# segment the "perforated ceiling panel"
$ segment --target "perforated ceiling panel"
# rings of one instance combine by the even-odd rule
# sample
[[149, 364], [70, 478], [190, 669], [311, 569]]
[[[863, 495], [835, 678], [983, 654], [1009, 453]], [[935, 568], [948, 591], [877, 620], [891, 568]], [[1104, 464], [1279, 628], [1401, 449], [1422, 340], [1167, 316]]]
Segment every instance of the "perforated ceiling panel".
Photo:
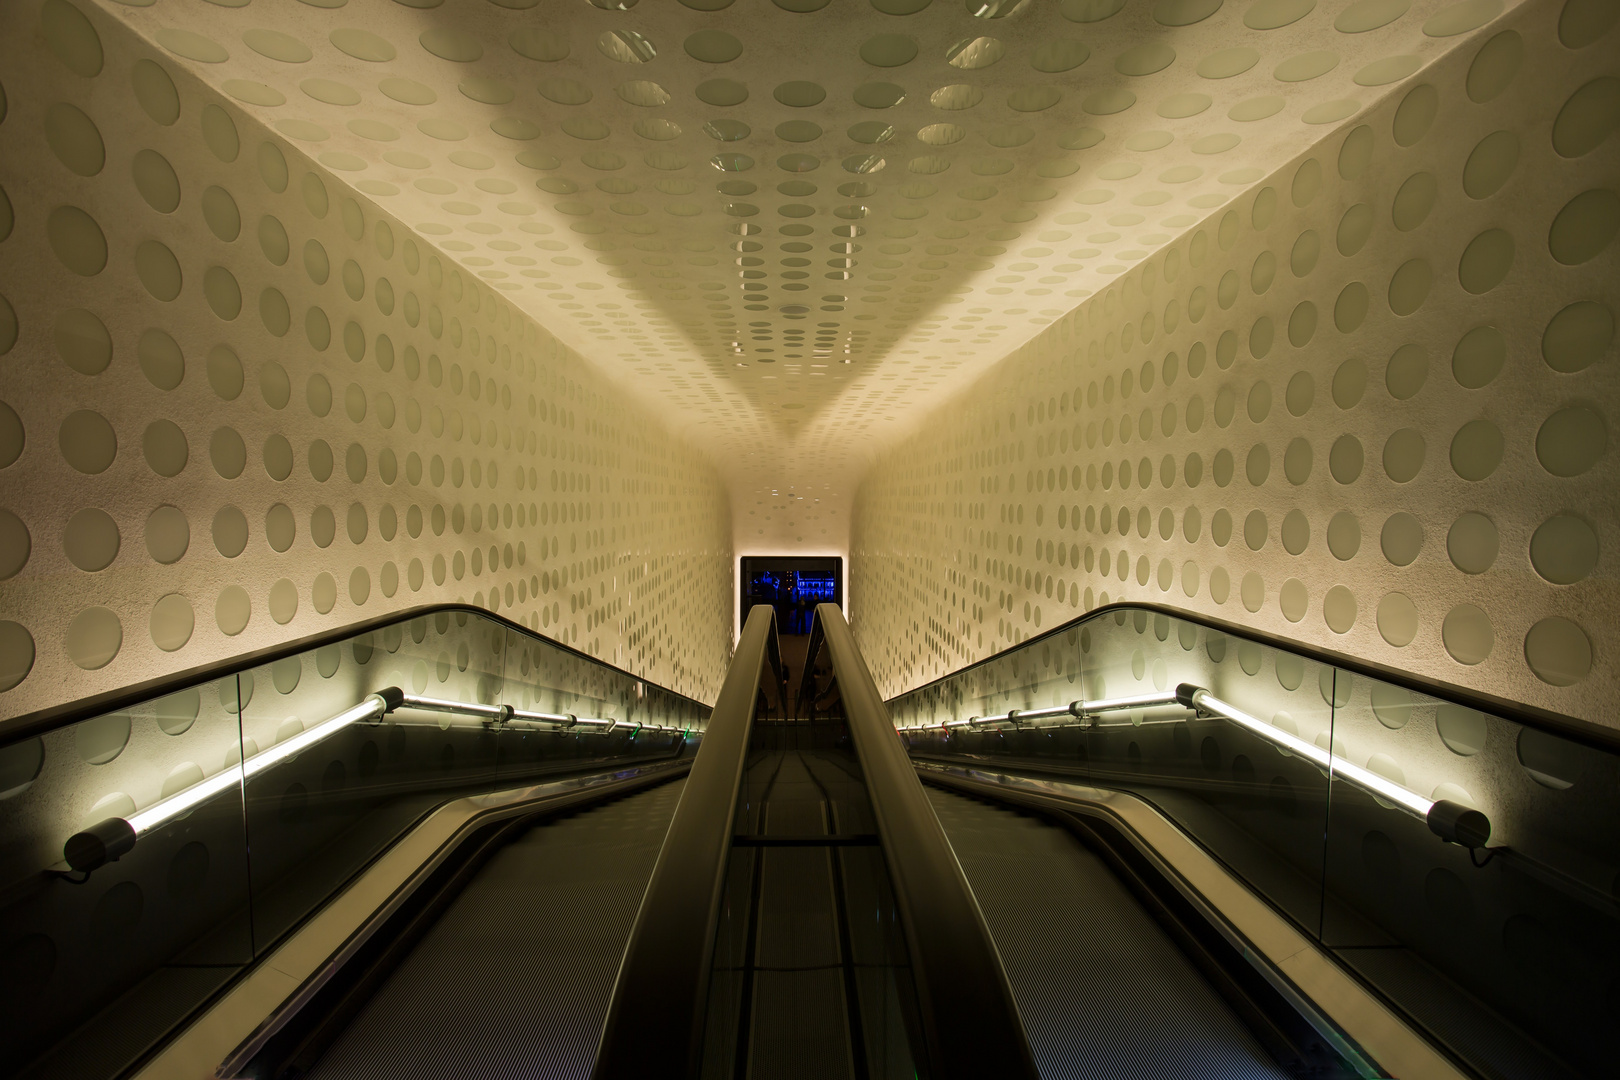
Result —
[[1501, 0], [1255, 0], [967, 0], [661, 0], [307, 0], [303, 3], [161, 0], [103, 6], [522, 307], [711, 453], [729, 476], [740, 548], [843, 543], [851, 488], [869, 456], [1023, 342], [1510, 6]]

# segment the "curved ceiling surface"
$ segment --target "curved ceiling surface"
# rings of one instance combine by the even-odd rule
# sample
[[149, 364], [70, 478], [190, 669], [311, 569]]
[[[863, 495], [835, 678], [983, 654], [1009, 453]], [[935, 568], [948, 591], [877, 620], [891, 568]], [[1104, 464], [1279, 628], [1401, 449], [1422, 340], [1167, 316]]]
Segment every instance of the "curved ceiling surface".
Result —
[[996, 361], [1411, 76], [1508, 6], [1501, 0], [663, 0], [156, 0], [143, 6], [108, 2], [103, 6], [529, 313], [711, 455], [730, 481], [739, 550], [843, 545], [852, 492], [869, 458]]

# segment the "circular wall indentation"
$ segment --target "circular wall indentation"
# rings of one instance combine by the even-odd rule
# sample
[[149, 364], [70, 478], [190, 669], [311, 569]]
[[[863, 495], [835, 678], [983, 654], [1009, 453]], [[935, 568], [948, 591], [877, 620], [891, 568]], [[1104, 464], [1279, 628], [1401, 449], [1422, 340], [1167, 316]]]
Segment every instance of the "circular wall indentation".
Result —
[[1571, 49], [1581, 49], [1602, 38], [1620, 19], [1620, 11], [1605, 0], [1565, 0], [1558, 21], [1558, 36], [1561, 43]]
[[1543, 467], [1554, 476], [1571, 477], [1587, 472], [1602, 456], [1607, 448], [1606, 426], [1601, 415], [1586, 406], [1572, 406], [1556, 412], [1543, 423], [1536, 436], [1536, 454]]
[[166, 565], [173, 564], [183, 557], [189, 546], [189, 524], [183, 512], [174, 506], [160, 506], [151, 512], [146, 522], [145, 537], [147, 549], [154, 561]]
[[228, 636], [234, 636], [246, 628], [251, 616], [251, 602], [246, 590], [240, 586], [232, 585], [222, 590], [216, 602], [216, 623], [221, 631]]
[[1429, 364], [1427, 353], [1420, 345], [1406, 344], [1397, 349], [1392, 355], [1386, 367], [1386, 386], [1391, 395], [1398, 400], [1410, 399], [1420, 391], [1426, 380]]
[[1324, 598], [1323, 609], [1324, 620], [1332, 631], [1338, 634], [1344, 634], [1354, 627], [1357, 620], [1358, 610], [1356, 599], [1350, 589], [1342, 585], [1336, 585], [1329, 589]]
[[1489, 657], [1494, 647], [1494, 632], [1488, 615], [1476, 605], [1465, 603], [1456, 605], [1445, 617], [1442, 624], [1442, 641], [1448, 653], [1459, 663], [1470, 666], [1477, 665]]
[[10, 690], [23, 681], [31, 670], [35, 655], [35, 647], [33, 639], [26, 628], [13, 621], [0, 621], [0, 692]]
[[1264, 603], [1265, 597], [1265, 588], [1264, 581], [1258, 573], [1251, 571], [1246, 573], [1240, 584], [1240, 595], [1245, 608], [1252, 613], [1260, 610]]
[[712, 79], [699, 84], [694, 91], [700, 101], [715, 107], [730, 107], [740, 104], [748, 98], [748, 90], [743, 84], [729, 79]]
[[172, 390], [179, 386], [184, 376], [184, 358], [180, 347], [173, 337], [160, 329], [150, 328], [142, 332], [137, 344], [137, 357], [143, 373], [151, 384], [163, 390]]
[[132, 177], [137, 190], [148, 205], [159, 213], [168, 214], [177, 209], [181, 201], [182, 191], [178, 175], [165, 157], [154, 150], [142, 149], [132, 159]]
[[0, 402], [0, 469], [4, 469], [15, 463], [21, 455], [26, 445], [26, 433], [20, 418], [12, 408], [4, 402]]
[[106, 151], [100, 132], [89, 116], [72, 104], [60, 102], [50, 105], [46, 110], [43, 127], [47, 143], [60, 162], [71, 171], [81, 176], [89, 177], [97, 175], [105, 165]]
[[1468, 158], [1463, 171], [1463, 185], [1465, 193], [1473, 199], [1480, 200], [1487, 198], [1499, 191], [1515, 170], [1520, 157], [1520, 143], [1516, 134], [1506, 131], [1497, 131], [1487, 136], [1478, 143]]
[[1554, 616], [1542, 619], [1533, 625], [1525, 637], [1524, 652], [1527, 663], [1538, 678], [1550, 685], [1561, 687], [1575, 685], [1591, 674], [1593, 654], [1590, 638], [1578, 624], [1566, 618]]
[[24, 522], [10, 510], [0, 509], [0, 580], [6, 580], [16, 575], [28, 562], [31, 552], [31, 535]]
[[1243, 21], [1246, 26], [1255, 30], [1268, 30], [1275, 29], [1294, 23], [1308, 15], [1316, 7], [1316, 0], [1255, 0], [1246, 9]]
[[[395, 48], [388, 40], [368, 31], [352, 28], [339, 28], [331, 32], [328, 37], [333, 46], [351, 57], [371, 63], [382, 63], [394, 60], [397, 55]], [[561, 59], [561, 56], [534, 57], [530, 59]], [[517, 48], [518, 33], [514, 33], [513, 48]]]
[[1504, 229], [1490, 229], [1481, 233], [1470, 242], [1460, 259], [1458, 273], [1460, 284], [1471, 294], [1480, 295], [1499, 285], [1506, 277], [1514, 258], [1515, 246], [1512, 236]]
[[212, 536], [217, 551], [226, 558], [233, 558], [241, 554], [247, 543], [249, 530], [246, 515], [236, 506], [225, 506], [216, 512], [212, 526]]
[[1483, 573], [1493, 565], [1499, 552], [1500, 540], [1497, 528], [1490, 518], [1479, 512], [1470, 512], [1459, 516], [1448, 531], [1447, 550], [1452, 563], [1458, 570], [1471, 575]]
[[1542, 355], [1553, 370], [1565, 373], [1582, 371], [1601, 358], [1614, 339], [1615, 319], [1608, 307], [1593, 301], [1579, 301], [1565, 307], [1549, 322], [1542, 339]]
[[1309, 544], [1311, 528], [1309, 520], [1303, 512], [1296, 508], [1290, 511], [1285, 516], [1279, 531], [1280, 538], [1286, 550], [1292, 555], [1300, 555]]
[[1332, 394], [1335, 404], [1342, 410], [1349, 410], [1359, 403], [1364, 393], [1367, 380], [1367, 372], [1365, 364], [1359, 359], [1352, 358], [1343, 362], [1335, 371], [1332, 386]]
[[109, 366], [114, 351], [111, 336], [104, 323], [93, 313], [83, 309], [74, 308], [63, 312], [57, 319], [54, 330], [54, 340], [59, 356], [74, 370], [86, 375], [98, 375]]
[[149, 621], [149, 630], [152, 641], [161, 651], [174, 652], [185, 646], [193, 633], [195, 620], [192, 606], [187, 598], [178, 593], [171, 593], [162, 597], [154, 604]]
[[1354, 180], [1359, 179], [1371, 162], [1375, 149], [1375, 137], [1371, 128], [1366, 125], [1360, 125], [1351, 131], [1344, 139], [1338, 157], [1338, 171], [1344, 180]]
[[1550, 517], [1537, 528], [1530, 541], [1529, 552], [1532, 566], [1543, 579], [1556, 585], [1568, 585], [1584, 579], [1596, 568], [1600, 551], [1597, 533], [1587, 521], [1572, 514], [1562, 513]]
[[210, 308], [221, 320], [232, 321], [239, 316], [242, 306], [242, 295], [236, 278], [225, 267], [213, 266], [206, 271], [204, 277], [204, 296]]
[[135, 264], [137, 275], [148, 292], [155, 298], [164, 302], [171, 302], [179, 296], [183, 286], [183, 276], [178, 260], [170, 248], [156, 240], [147, 240], [138, 245], [135, 256]]
[[726, 63], [738, 58], [743, 52], [743, 43], [731, 34], [719, 30], [705, 29], [690, 34], [684, 41], [684, 48], [688, 55], [702, 62], [714, 64]]
[[1509, 30], [1497, 34], [1487, 41], [1476, 54], [1468, 72], [1465, 84], [1468, 97], [1476, 103], [1484, 103], [1498, 97], [1511, 83], [1522, 65], [1525, 49], [1522, 37], [1516, 32]]
[[336, 604], [337, 589], [335, 580], [330, 573], [323, 572], [314, 579], [311, 596], [312, 603], [318, 613], [323, 615], [329, 613]]
[[273, 584], [269, 593], [269, 611], [273, 620], [279, 625], [285, 625], [296, 615], [298, 604], [298, 593], [296, 587], [290, 580], [283, 578]]
[[1392, 126], [1392, 133], [1399, 146], [1409, 147], [1417, 143], [1429, 130], [1438, 112], [1439, 98], [1437, 89], [1432, 84], [1421, 84], [1408, 92], [1397, 109]]
[[69, 624], [64, 643], [67, 654], [76, 665], [85, 670], [98, 670], [111, 662], [120, 650], [122, 641], [122, 628], [118, 617], [106, 607], [91, 607], [77, 613]]
[[296, 535], [296, 519], [292, 510], [284, 504], [276, 503], [266, 513], [265, 529], [267, 542], [276, 552], [284, 552], [291, 547]]
[[181, 109], [178, 93], [171, 79], [162, 67], [150, 59], [142, 59], [135, 62], [132, 69], [132, 86], [136, 99], [142, 108], [153, 121], [165, 126], [172, 126], [178, 119]]
[[1453, 471], [1463, 479], [1477, 482], [1490, 476], [1501, 463], [1504, 453], [1504, 441], [1501, 431], [1491, 421], [1481, 418], [1467, 422], [1459, 429], [1452, 440], [1450, 458]]
[[49, 213], [46, 224], [47, 237], [53, 251], [65, 267], [81, 276], [96, 276], [106, 267], [108, 254], [106, 239], [98, 223], [82, 209], [72, 206], [59, 206]]
[[1492, 326], [1478, 326], [1464, 334], [1454, 349], [1452, 368], [1457, 383], [1467, 389], [1479, 389], [1492, 382], [1505, 366], [1507, 354], [1507, 343], [1501, 332]]
[[216, 430], [210, 440], [210, 460], [217, 474], [224, 479], [234, 479], [241, 475], [246, 466], [246, 447], [240, 435], [233, 428], [223, 427]]
[[1347, 561], [1353, 558], [1359, 550], [1361, 539], [1361, 530], [1358, 518], [1350, 511], [1338, 511], [1330, 520], [1327, 532], [1327, 541], [1330, 552], [1340, 561]]
[[1438, 183], [1432, 172], [1420, 171], [1408, 177], [1398, 190], [1392, 206], [1392, 221], [1399, 231], [1412, 231], [1421, 225], [1433, 208], [1438, 195]]
[[1584, 84], [1565, 103], [1554, 124], [1552, 139], [1555, 151], [1566, 159], [1583, 156], [1600, 146], [1620, 124], [1620, 78], [1602, 77]]
[[1396, 314], [1404, 317], [1412, 314], [1425, 302], [1432, 287], [1433, 271], [1426, 259], [1414, 258], [1401, 265], [1392, 276], [1388, 292], [1389, 308]]
[[110, 565], [116, 556], [120, 546], [120, 532], [114, 519], [104, 511], [96, 508], [86, 508], [78, 511], [70, 518], [64, 530], [63, 539], [64, 550], [70, 562], [81, 570], [96, 572]]
[[1296, 578], [1288, 578], [1279, 592], [1279, 608], [1290, 622], [1300, 622], [1308, 611], [1309, 599], [1308, 592], [1303, 582]]
[[101, 73], [104, 61], [103, 47], [98, 34], [86, 16], [76, 7], [65, 0], [46, 0], [40, 10], [40, 32], [47, 47], [70, 71], [83, 78], [93, 78]]
[[1330, 450], [1329, 461], [1330, 471], [1335, 481], [1342, 485], [1352, 484], [1360, 477], [1364, 464], [1364, 451], [1361, 443], [1355, 436], [1346, 434], [1336, 439]]
[[64, 420], [59, 430], [59, 449], [65, 461], [76, 470], [86, 474], [100, 474], [111, 465], [117, 453], [117, 440], [111, 424], [100, 414], [91, 410], [76, 410]]
[[1214, 80], [1229, 78], [1243, 73], [1254, 67], [1261, 58], [1261, 54], [1254, 49], [1241, 47], [1222, 50], [1205, 56], [1196, 66], [1197, 73], [1203, 78]]
[[1592, 189], [1577, 195], [1559, 211], [1552, 224], [1548, 238], [1549, 251], [1557, 261], [1564, 265], [1578, 265], [1594, 258], [1608, 246], [1620, 229], [1620, 194], [1608, 189]]
[[1394, 566], [1406, 566], [1415, 561], [1423, 546], [1424, 534], [1421, 523], [1410, 513], [1398, 512], [1387, 519], [1381, 531], [1381, 548], [1387, 560]]
[[1407, 483], [1416, 477], [1421, 470], [1426, 456], [1426, 444], [1420, 432], [1412, 428], [1402, 428], [1393, 433], [1386, 442], [1383, 453], [1383, 465], [1387, 476], [1396, 483]]
[[1419, 614], [1416, 606], [1409, 596], [1400, 592], [1390, 592], [1381, 599], [1376, 614], [1376, 621], [1380, 634], [1389, 645], [1399, 648], [1408, 645], [1415, 638], [1419, 625]]
[[148, 425], [143, 434], [142, 446], [144, 456], [150, 468], [158, 475], [168, 477], [176, 476], [185, 469], [189, 456], [189, 448], [183, 431], [170, 420], [158, 420]]
[[1336, 234], [1336, 244], [1340, 253], [1347, 257], [1355, 256], [1360, 251], [1370, 237], [1375, 225], [1375, 218], [1371, 207], [1363, 202], [1350, 207], [1342, 216]]

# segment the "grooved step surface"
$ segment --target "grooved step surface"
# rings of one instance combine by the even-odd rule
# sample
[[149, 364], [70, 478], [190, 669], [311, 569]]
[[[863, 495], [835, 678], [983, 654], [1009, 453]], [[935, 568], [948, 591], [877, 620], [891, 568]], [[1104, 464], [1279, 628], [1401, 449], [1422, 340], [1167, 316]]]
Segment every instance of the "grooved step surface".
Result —
[[1104, 863], [1067, 833], [1038, 819], [929, 787], [928, 794], [986, 918], [1010, 980], [1043, 1080], [1135, 1080], [1142, 1077], [1224, 1080], [1286, 1076], [1202, 976]]
[[679, 780], [533, 828], [498, 852], [455, 901], [311, 1071], [312, 1080], [422, 1080], [539, 1077], [585, 1080], [590, 1074], [614, 979], [639, 905], [684, 783]]

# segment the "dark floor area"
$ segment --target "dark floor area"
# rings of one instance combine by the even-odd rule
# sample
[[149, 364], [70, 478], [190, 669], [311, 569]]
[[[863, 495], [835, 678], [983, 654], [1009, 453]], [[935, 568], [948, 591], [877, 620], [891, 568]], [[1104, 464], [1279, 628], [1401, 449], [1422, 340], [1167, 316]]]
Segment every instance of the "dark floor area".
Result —
[[1146, 1077], [1221, 1080], [1286, 1076], [1190, 961], [1177, 948], [1106, 865], [1069, 834], [1038, 819], [931, 788], [929, 796], [985, 916], [1006, 968], [1043, 1080], [1139, 1080]]
[[336, 1080], [478, 1080], [515, 1077], [586, 1078], [590, 1075], [612, 987], [632, 925], [685, 780], [676, 781], [534, 827], [500, 851], [466, 888], [308, 1075]]

